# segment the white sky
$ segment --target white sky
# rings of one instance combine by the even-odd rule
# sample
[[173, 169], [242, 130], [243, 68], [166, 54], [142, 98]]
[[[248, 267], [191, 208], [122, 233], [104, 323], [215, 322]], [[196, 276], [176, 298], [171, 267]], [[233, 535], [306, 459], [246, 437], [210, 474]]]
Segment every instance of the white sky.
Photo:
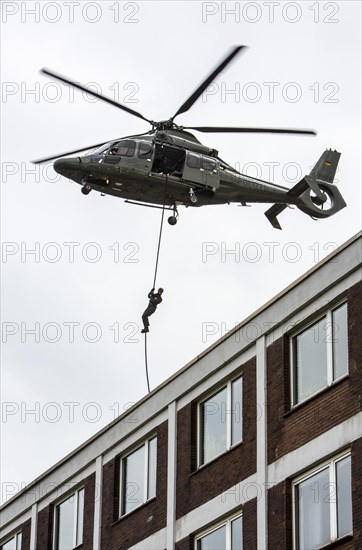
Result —
[[[150, 129], [140, 120], [43, 77], [38, 70], [44, 66], [82, 83], [96, 82], [103, 94], [113, 97], [118, 89], [118, 99], [156, 121], [169, 118], [233, 45], [246, 44], [251, 48], [223, 72], [211, 92], [175, 121], [185, 125], [229, 125], [316, 128], [318, 137], [259, 135], [195, 134], [204, 143], [219, 150], [222, 158], [245, 172], [290, 187], [308, 171], [327, 147], [343, 152], [336, 179], [348, 206], [334, 217], [316, 222], [296, 209], [283, 212], [279, 218], [284, 231], [274, 230], [264, 215], [268, 204], [239, 209], [236, 205], [181, 209], [179, 223], [174, 228], [165, 223], [157, 284], [164, 287], [164, 301], [152, 318], [149, 339], [150, 386], [155, 387], [361, 228], [360, 128], [361, 62], [360, 2], [81, 2], [2, 2], [1, 74], [2, 78], [2, 239], [3, 243], [2, 270], [2, 409], [1, 444], [2, 501], [8, 498], [147, 393], [140, 319], [152, 283], [161, 211], [127, 205], [122, 200], [93, 193], [84, 198], [78, 185], [56, 175], [52, 168], [34, 168], [30, 160]], [[38, 343], [27, 330], [36, 327], [39, 333]], [[225, 250], [235, 249], [240, 255], [225, 255]], [[74, 342], [70, 342], [70, 326], [74, 326]], [[70, 261], [70, 247], [74, 246], [74, 261]], [[270, 174], [271, 163], [276, 163], [274, 174]], [[36, 255], [25, 252], [36, 248]]]

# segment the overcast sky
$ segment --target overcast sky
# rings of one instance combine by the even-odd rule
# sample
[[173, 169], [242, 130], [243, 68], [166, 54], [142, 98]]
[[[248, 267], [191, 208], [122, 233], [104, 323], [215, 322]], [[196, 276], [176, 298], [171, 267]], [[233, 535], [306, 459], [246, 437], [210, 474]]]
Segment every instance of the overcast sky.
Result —
[[148, 130], [147, 123], [38, 74], [43, 66], [84, 84], [93, 83], [99, 91], [158, 121], [170, 117], [232, 46], [246, 43], [250, 48], [230, 65], [191, 110], [177, 118], [178, 125], [230, 125], [315, 128], [318, 136], [195, 134], [204, 143], [219, 150], [220, 156], [243, 172], [290, 187], [308, 173], [325, 149], [330, 147], [342, 153], [336, 180], [348, 206], [330, 219], [315, 221], [295, 208], [284, 211], [279, 218], [283, 231], [274, 230], [264, 215], [268, 204], [242, 208], [236, 205], [181, 209], [179, 222], [174, 228], [165, 223], [157, 283], [165, 288], [164, 300], [152, 318], [148, 341], [151, 388], [155, 387], [358, 231], [361, 225], [360, 122], [361, 73], [360, 2], [79, 2], [2, 2], [2, 36], [1, 40], [2, 112], [2, 357], [1, 374], [3, 422], [1, 432], [2, 501], [8, 498], [147, 393], [141, 317], [153, 279], [161, 211], [124, 204], [123, 200], [94, 193], [83, 197], [78, 185], [56, 174], [50, 164], [35, 168], [30, 160]]

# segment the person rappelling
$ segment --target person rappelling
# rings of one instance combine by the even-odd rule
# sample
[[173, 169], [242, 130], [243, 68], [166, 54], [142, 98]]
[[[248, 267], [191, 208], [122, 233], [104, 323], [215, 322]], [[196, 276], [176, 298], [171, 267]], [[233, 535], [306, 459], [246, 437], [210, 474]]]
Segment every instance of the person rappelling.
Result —
[[157, 307], [162, 301], [163, 288], [158, 288], [158, 292], [154, 292], [155, 288], [153, 287], [148, 295], [149, 302], [148, 306], [142, 315], [142, 319], [144, 327], [141, 331], [141, 333], [148, 333], [150, 324], [149, 323], [149, 317], [156, 311]]

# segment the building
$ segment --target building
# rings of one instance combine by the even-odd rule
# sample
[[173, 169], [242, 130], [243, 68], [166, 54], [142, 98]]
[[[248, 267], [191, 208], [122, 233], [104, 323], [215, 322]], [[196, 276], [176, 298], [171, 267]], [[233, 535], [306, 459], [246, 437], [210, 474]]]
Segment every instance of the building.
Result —
[[110, 550], [129, 549], [175, 550], [208, 549], [281, 550], [323, 548], [362, 549], [362, 480], [361, 233], [351, 239], [201, 354], [122, 415], [46, 472], [2, 507], [1, 549], [52, 550], [73, 548]]

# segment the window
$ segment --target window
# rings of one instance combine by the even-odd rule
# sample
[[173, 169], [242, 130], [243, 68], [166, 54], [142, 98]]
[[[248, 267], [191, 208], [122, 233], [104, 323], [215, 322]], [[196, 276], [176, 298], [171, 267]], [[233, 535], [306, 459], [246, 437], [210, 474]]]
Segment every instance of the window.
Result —
[[135, 150], [136, 142], [132, 140], [125, 140], [116, 144], [116, 149], [117, 148], [114, 154], [120, 155], [122, 156], [133, 157]]
[[226, 521], [215, 528], [196, 538], [196, 550], [218, 550], [222, 549], [229, 550], [243, 550], [242, 533], [242, 516], [239, 516]]
[[215, 170], [216, 170], [216, 161], [208, 158], [206, 157], [202, 157], [202, 166], [204, 170], [211, 172]]
[[121, 515], [127, 514], [152, 498], [156, 496], [156, 472], [157, 450], [157, 438], [155, 437], [146, 442], [121, 460]]
[[199, 404], [199, 465], [206, 463], [242, 440], [242, 377], [230, 382], [223, 388], [204, 401]]
[[333, 460], [311, 473], [298, 480], [294, 484], [295, 522], [295, 542], [294, 547], [299, 550], [309, 549], [314, 550], [345, 535], [352, 533], [352, 508], [351, 485], [351, 455], [344, 455]]
[[347, 304], [345, 303], [328, 313], [316, 322], [292, 338], [292, 347], [293, 369], [292, 377], [293, 381], [293, 401], [294, 405], [304, 400], [348, 373], [348, 350], [347, 327]]
[[187, 166], [189, 166], [191, 168], [200, 169], [201, 167], [201, 158], [199, 154], [187, 152]]
[[105, 144], [95, 149], [91, 154], [97, 156], [97, 155], [101, 155], [105, 153], [109, 148], [110, 144], [108, 143]]
[[74, 548], [83, 542], [83, 527], [84, 505], [84, 488], [82, 488], [63, 501], [55, 507], [55, 523], [54, 550], [69, 550]]
[[2, 545], [1, 546], [1, 550], [21, 550], [22, 542], [22, 533], [20, 532], [14, 535]]
[[141, 158], [151, 158], [153, 149], [152, 144], [148, 142], [141, 142], [139, 146], [138, 156]]

